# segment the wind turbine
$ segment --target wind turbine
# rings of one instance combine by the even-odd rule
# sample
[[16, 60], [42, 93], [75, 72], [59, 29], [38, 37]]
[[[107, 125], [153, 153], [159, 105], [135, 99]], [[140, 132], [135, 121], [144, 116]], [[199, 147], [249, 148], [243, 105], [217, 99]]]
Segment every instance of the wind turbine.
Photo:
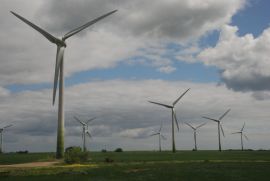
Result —
[[84, 122], [79, 119], [75, 116], [74, 117], [75, 121], [76, 120], [82, 125], [83, 129], [82, 135], [83, 143], [83, 150], [84, 152], [87, 151], [86, 146], [86, 133], [90, 138], [92, 137], [88, 129], [88, 125], [92, 120], [96, 119], [95, 117], [88, 120], [89, 121]]
[[175, 106], [178, 102], [190, 89], [190, 88], [188, 89], [177, 99], [171, 104], [173, 105], [169, 105], [157, 102], [149, 101], [150, 103], [166, 107], [167, 108], [171, 109], [172, 115], [172, 152], [175, 153], [176, 149], [175, 150], [175, 145], [174, 130], [174, 122], [176, 123], [178, 131], [179, 131], [179, 127], [178, 122], [176, 115], [176, 113], [174, 109]]
[[160, 128], [158, 132], [152, 134], [149, 136], [154, 136], [158, 135], [159, 137], [159, 152], [161, 152], [161, 138], [164, 140], [166, 140], [166, 136], [165, 138], [161, 133], [162, 125], [162, 121], [160, 127]]
[[244, 150], [243, 141], [243, 135], [247, 141], [248, 139], [248, 138], [243, 132], [245, 125], [245, 123], [244, 123], [242, 128], [239, 132], [235, 132], [231, 134], [240, 134], [241, 136], [241, 146], [242, 152]]
[[64, 35], [61, 39], [55, 37], [36, 25], [19, 15], [14, 12], [11, 11], [11, 13], [24, 22], [33, 28], [40, 33], [52, 43], [56, 44], [57, 46], [56, 60], [55, 69], [54, 81], [53, 92], [53, 106], [55, 102], [56, 93], [58, 82], [59, 79], [59, 93], [58, 114], [58, 120], [57, 141], [57, 145], [56, 158], [63, 158], [64, 154], [64, 51], [66, 47], [67, 46], [65, 41], [70, 37], [78, 33], [89, 26], [94, 24], [104, 18], [116, 12], [118, 10], [114, 10], [95, 19], [86, 23], [85, 24], [70, 31]]
[[218, 135], [219, 147], [219, 151], [221, 151], [221, 143], [220, 132], [220, 128], [224, 137], [225, 137], [224, 131], [221, 124], [221, 121], [230, 110], [229, 108], [219, 119], [215, 119], [203, 116], [203, 118], [211, 120], [218, 123]]
[[3, 140], [3, 131], [7, 128], [13, 126], [12, 124], [5, 126], [1, 128], [0, 129], [0, 153], [4, 152], [3, 151], [3, 146], [2, 148]]
[[196, 140], [197, 134], [197, 129], [205, 125], [207, 123], [200, 124], [199, 126], [195, 127], [194, 127], [190, 124], [186, 122], [184, 123], [189, 126], [189, 127], [193, 129], [194, 135], [194, 143], [195, 145], [194, 150], [197, 151], [197, 138]]

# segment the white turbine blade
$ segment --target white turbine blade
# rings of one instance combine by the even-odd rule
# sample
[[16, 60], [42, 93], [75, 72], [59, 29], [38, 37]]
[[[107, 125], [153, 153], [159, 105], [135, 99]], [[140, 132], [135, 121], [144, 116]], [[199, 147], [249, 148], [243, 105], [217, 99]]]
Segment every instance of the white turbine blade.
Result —
[[57, 39], [57, 38], [47, 32], [36, 25], [32, 23], [26, 19], [19, 15], [14, 12], [10, 11], [11, 13], [24, 22], [36, 30], [49, 40], [50, 42], [55, 43], [60, 40]]
[[190, 89], [190, 88], [186, 90], [178, 99], [173, 102], [173, 106], [175, 106], [176, 103], [187, 93]]
[[153, 104], [155, 104], [169, 108], [172, 108], [172, 106], [160, 103], [151, 101], [147, 101]]
[[221, 130], [222, 132], [224, 138], [225, 136], [224, 131], [221, 124], [220, 125]]
[[77, 28], [76, 28], [69, 32], [64, 35], [63, 40], [65, 40], [70, 37], [86, 28], [95, 23], [108, 16], [116, 12], [118, 10], [113, 10], [115, 11], [112, 11], [101, 16], [89, 22], [88, 22], [85, 24]]
[[173, 109], [173, 113], [174, 119], [175, 120], [178, 131], [179, 131], [179, 126], [178, 122], [175, 111]]
[[88, 130], [86, 133], [91, 139], [92, 137], [92, 136]]
[[53, 95], [53, 104], [54, 106], [56, 95], [57, 87], [59, 78], [60, 64], [61, 64], [63, 60], [64, 52], [65, 48], [63, 47], [57, 47], [57, 53], [56, 57], [55, 70], [54, 80]]
[[76, 120], [83, 125], [85, 125], [85, 123], [80, 120], [75, 116], [74, 117], [75, 121]]
[[218, 122], [220, 121], [212, 118], [211, 118], [203, 116], [202, 118], [208, 119], [216, 122]]
[[162, 126], [162, 122], [161, 121], [160, 130], [159, 128], [159, 132], [160, 134], [163, 124]]
[[2, 128], [3, 129], [5, 129], [14, 125], [11, 124], [9, 125], [8, 125]]
[[90, 119], [85, 123], [87, 124], [97, 118], [95, 117]]
[[231, 110], [229, 109], [218, 119], [220, 120], [224, 118], [226, 114]]
[[156, 133], [149, 135], [150, 137], [153, 136], [160, 134], [161, 133]]
[[161, 138], [164, 140], [168, 139], [164, 136], [162, 135], [161, 135]]
[[196, 129], [191, 125], [189, 123], [185, 122], [186, 126], [187, 125], [194, 130]]
[[242, 132], [245, 126], [245, 123], [244, 123], [242, 128], [241, 130]]
[[206, 122], [196, 127], [196, 129], [197, 129], [207, 124]]
[[244, 134], [243, 134], [246, 140], [249, 140], [249, 138]]

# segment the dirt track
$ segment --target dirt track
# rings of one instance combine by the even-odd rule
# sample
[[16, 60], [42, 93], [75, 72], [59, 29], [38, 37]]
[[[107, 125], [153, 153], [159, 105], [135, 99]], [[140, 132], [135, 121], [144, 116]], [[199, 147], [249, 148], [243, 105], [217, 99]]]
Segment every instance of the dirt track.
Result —
[[36, 162], [26, 163], [18, 164], [4, 165], [0, 165], [0, 168], [24, 168], [28, 167], [26, 168], [39, 167], [47, 167], [52, 166], [58, 163], [61, 163], [58, 161], [53, 161], [49, 162]]

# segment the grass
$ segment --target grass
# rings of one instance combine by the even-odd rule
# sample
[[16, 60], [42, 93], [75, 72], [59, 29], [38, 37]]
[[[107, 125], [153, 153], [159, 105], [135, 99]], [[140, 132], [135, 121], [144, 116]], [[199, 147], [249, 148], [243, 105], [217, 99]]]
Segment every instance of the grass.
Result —
[[0, 154], [0, 165], [14, 164], [25, 163], [33, 162], [38, 161], [50, 161], [55, 160], [55, 153], [37, 153], [21, 154], [13, 153], [9, 153], [7, 154]]
[[[217, 180], [221, 181], [226, 180], [246, 181], [253, 180], [268, 181], [270, 177], [270, 151], [247, 151], [243, 152], [239, 151], [225, 151], [220, 153], [216, 151], [200, 151], [196, 152], [186, 151], [182, 151], [174, 154], [170, 152], [125, 152], [121, 153], [109, 152], [105, 153], [95, 152], [92, 153], [92, 159], [90, 163], [85, 165], [74, 165], [70, 166], [66, 165], [57, 166], [46, 168], [41, 168], [5, 169], [1, 171], [8, 172], [9, 177], [0, 176], [0, 181], [6, 181], [17, 180], [21, 181], [26, 180], [40, 180], [38, 181], [49, 180], [51, 181], [56, 180], [75, 180], [79, 179], [83, 181], [86, 180], [96, 181], [109, 180], [132, 180], [168, 180], [172, 181], [177, 180], [194, 181], [192, 180], [207, 181]], [[38, 156], [34, 154], [23, 155], [34, 160], [45, 160], [52, 155], [43, 153]], [[13, 159], [9, 160], [14, 163], [16, 159], [24, 160], [15, 154]], [[112, 163], [104, 163], [105, 158], [109, 158], [115, 161]], [[4, 161], [1, 159], [7, 155], [0, 155], [0, 165]], [[35, 159], [31, 156], [31, 155], [35, 155]]]

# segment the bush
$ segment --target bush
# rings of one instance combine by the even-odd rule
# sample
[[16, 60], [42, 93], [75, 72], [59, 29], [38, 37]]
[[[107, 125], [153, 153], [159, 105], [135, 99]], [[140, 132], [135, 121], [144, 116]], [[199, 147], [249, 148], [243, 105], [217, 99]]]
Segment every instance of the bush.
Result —
[[67, 147], [65, 151], [65, 155], [64, 159], [66, 163], [71, 164], [76, 163], [80, 163], [87, 162], [89, 159], [89, 152], [82, 152], [81, 148], [79, 147]]
[[117, 152], [123, 152], [122, 148], [118, 148], [114, 151]]

